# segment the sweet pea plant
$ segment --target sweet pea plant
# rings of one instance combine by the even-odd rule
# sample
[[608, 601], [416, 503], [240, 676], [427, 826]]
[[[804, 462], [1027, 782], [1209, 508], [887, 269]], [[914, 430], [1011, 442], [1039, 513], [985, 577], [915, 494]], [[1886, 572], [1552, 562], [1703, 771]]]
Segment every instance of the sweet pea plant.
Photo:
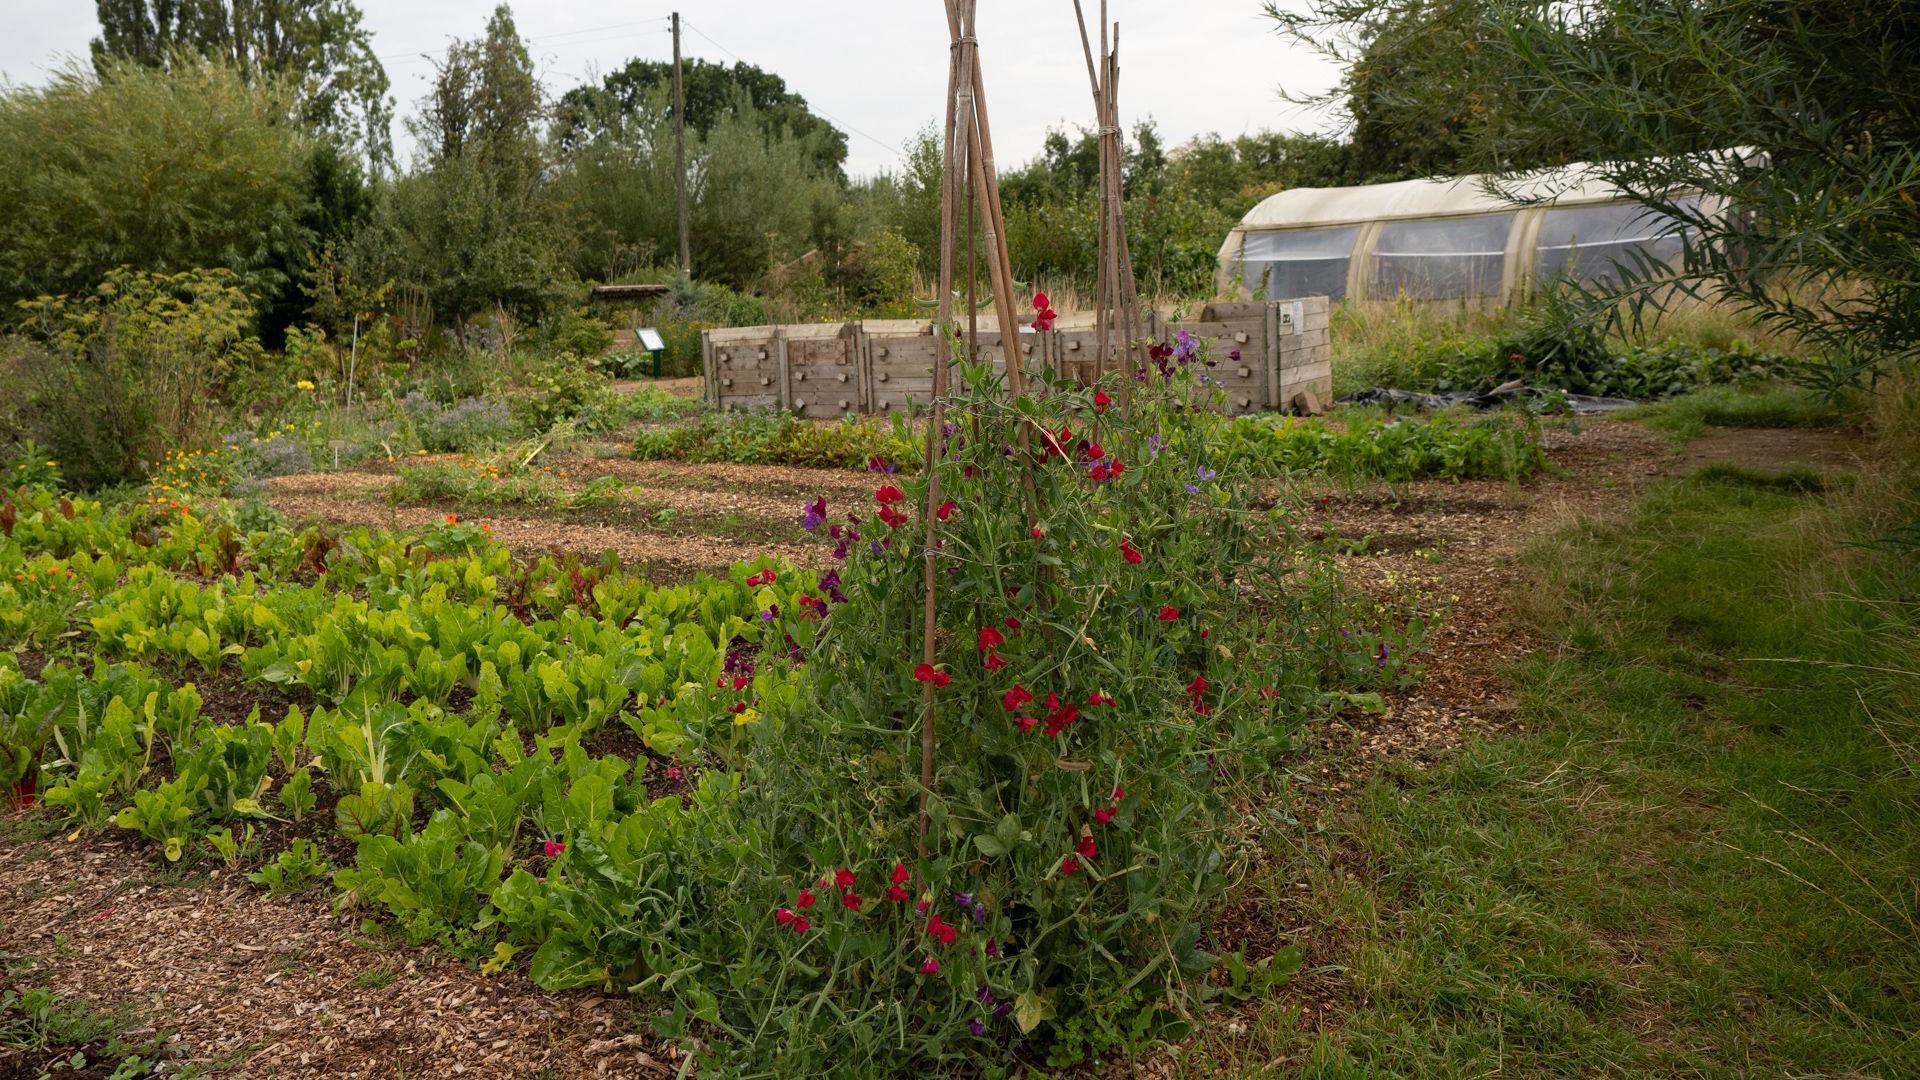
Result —
[[[1286, 650], [1293, 632], [1251, 617], [1244, 593], [1285, 591], [1272, 522], [1244, 508], [1230, 464], [1214, 462], [1196, 426], [1213, 396], [1197, 363], [1146, 373], [1124, 418], [1107, 389], [1052, 385], [1010, 401], [988, 367], [963, 364], [934, 462], [943, 498], [928, 507], [929, 474], [883, 476], [860, 505], [808, 507], [808, 523], [830, 531], [844, 560], [835, 582], [849, 599], [829, 616], [794, 703], [759, 730], [738, 799], [780, 872], [736, 890], [742, 955], [714, 992], [733, 996], [758, 1031], [779, 1031], [775, 1058], [785, 1067], [898, 1059], [1001, 1058], [1024, 1039], [1096, 1047], [1176, 1028], [1204, 999], [1206, 917], [1225, 891], [1221, 839], [1241, 777], [1268, 764], [1318, 693], [1312, 658]], [[931, 685], [938, 742], [923, 854], [919, 834], [921, 701]], [[936, 663], [921, 659], [926, 514], [935, 518]]]

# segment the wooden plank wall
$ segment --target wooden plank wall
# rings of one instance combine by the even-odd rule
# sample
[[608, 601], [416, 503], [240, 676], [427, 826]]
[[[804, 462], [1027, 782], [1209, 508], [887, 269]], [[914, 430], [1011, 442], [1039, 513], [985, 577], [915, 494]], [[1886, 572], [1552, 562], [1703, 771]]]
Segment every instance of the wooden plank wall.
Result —
[[[812, 420], [866, 414], [887, 415], [926, 403], [932, 387], [933, 366], [946, 348], [928, 320], [869, 320], [849, 323], [715, 329], [702, 334], [708, 404], [721, 409], [783, 407]], [[1294, 300], [1206, 305], [1197, 317], [1174, 322], [1162, 311], [1148, 314], [1149, 334], [1157, 341], [1169, 341], [1183, 331], [1207, 341], [1214, 367], [1207, 373], [1227, 391], [1229, 412], [1289, 411], [1316, 414], [1332, 403], [1329, 299], [1317, 296]], [[1036, 374], [1050, 367], [1083, 383], [1092, 380], [1097, 337], [1090, 318], [1063, 317], [1051, 331], [1021, 333], [1025, 369]], [[999, 332], [982, 327], [977, 337], [976, 361], [989, 361], [1003, 375], [1005, 362]]]

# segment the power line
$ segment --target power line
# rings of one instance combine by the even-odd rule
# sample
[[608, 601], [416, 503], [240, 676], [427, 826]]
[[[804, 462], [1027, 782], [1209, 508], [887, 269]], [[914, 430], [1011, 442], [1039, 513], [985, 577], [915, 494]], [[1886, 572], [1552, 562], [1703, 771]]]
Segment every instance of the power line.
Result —
[[[898, 146], [888, 143], [861, 130], [831, 114], [813, 102], [809, 102], [809, 108], [848, 131], [864, 138], [887, 150], [898, 158], [905, 160], [905, 156]], [[682, 24], [738, 63], [747, 64], [748, 62], [719, 42], [706, 32], [683, 17]]]
[[[670, 21], [670, 16], [661, 16], [650, 19], [576, 29], [521, 39], [526, 45], [552, 41], [562, 38], [637, 27], [649, 27]], [[416, 59], [429, 50], [422, 49], [401, 52], [375, 57], [383, 63], [395, 60]], [[621, 36], [627, 38], [642, 36], [636, 33]]]

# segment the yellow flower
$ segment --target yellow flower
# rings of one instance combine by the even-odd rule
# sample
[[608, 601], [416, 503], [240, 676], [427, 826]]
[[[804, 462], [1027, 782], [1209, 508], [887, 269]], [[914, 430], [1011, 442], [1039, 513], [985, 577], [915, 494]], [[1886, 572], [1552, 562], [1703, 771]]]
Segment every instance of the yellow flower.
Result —
[[759, 719], [759, 715], [756, 709], [749, 708], [735, 715], [732, 722], [736, 726], [744, 726], [749, 724], [756, 723]]
[[295, 383], [296, 388], [302, 391], [311, 391], [315, 389], [315, 384], [309, 380], [302, 379]]

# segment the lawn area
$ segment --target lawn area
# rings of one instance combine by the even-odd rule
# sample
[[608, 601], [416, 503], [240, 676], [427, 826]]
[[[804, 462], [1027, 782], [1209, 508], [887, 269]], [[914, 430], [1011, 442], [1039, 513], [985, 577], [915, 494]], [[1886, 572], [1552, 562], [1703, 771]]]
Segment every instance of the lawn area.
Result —
[[1232, 1052], [1234, 1070], [1314, 1076], [1920, 1076], [1920, 835], [1914, 831], [1915, 704], [1920, 703], [1912, 551], [1865, 547], [1912, 505], [1912, 447], [1889, 443], [1855, 490], [1819, 492], [1726, 468], [1658, 484], [1616, 521], [1586, 519], [1534, 544], [1522, 619], [1543, 643], [1511, 673], [1520, 706], [1510, 730], [1472, 741], [1441, 768], [1385, 768], [1328, 825], [1323, 849], [1308, 860], [1309, 916], [1346, 945], [1326, 975], [1345, 988], [1344, 1011], [1311, 1040], [1292, 1034], [1280, 1002], [1254, 1027], [1273, 1032], [1266, 1055]]

